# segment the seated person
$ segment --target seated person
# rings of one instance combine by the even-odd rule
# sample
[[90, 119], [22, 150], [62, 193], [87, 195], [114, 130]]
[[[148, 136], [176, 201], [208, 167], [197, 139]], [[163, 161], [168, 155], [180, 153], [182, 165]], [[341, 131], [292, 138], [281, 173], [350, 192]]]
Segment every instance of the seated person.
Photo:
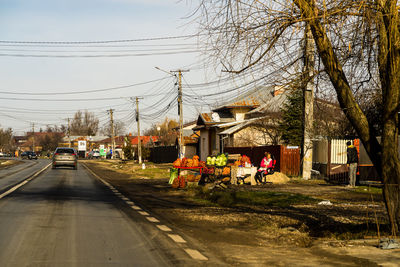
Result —
[[265, 152], [265, 156], [262, 160], [260, 164], [260, 167], [257, 172], [255, 176], [255, 181], [256, 179], [257, 184], [259, 184], [262, 182], [263, 174], [268, 174], [273, 168], [273, 160], [270, 153], [269, 152]]

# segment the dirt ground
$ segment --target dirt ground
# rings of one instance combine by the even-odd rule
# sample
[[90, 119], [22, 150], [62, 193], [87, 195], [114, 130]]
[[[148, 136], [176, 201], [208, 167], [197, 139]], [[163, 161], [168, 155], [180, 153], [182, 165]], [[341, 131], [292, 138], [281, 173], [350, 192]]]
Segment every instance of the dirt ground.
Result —
[[[252, 191], [301, 194], [317, 199], [316, 203], [284, 206], [263, 206], [243, 205], [224, 207], [197, 199], [193, 190], [171, 189], [167, 177], [149, 179], [132, 173], [132, 168], [120, 167], [100, 161], [85, 161], [85, 164], [97, 174], [112, 184], [130, 198], [176, 229], [180, 229], [181, 233], [207, 251], [211, 252], [227, 265], [270, 266], [400, 266], [400, 249], [392, 250], [382, 250], [377, 247], [377, 221], [380, 235], [388, 234], [388, 227], [382, 197], [373, 190], [366, 188], [353, 189], [329, 184], [323, 181], [302, 182], [297, 180], [284, 184], [268, 184], [260, 186], [231, 186], [226, 190], [237, 191]], [[322, 200], [329, 200], [332, 205], [319, 205]], [[169, 168], [161, 164], [160, 168]]]

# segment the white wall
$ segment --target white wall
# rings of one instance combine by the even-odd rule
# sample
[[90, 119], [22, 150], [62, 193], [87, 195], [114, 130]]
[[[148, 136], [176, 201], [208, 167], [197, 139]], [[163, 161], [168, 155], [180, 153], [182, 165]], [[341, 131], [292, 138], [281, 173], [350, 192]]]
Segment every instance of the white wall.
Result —
[[203, 130], [203, 128], [200, 132], [200, 160], [201, 160], [205, 161], [207, 157], [210, 153], [208, 150], [209, 149], [209, 145], [208, 130]]

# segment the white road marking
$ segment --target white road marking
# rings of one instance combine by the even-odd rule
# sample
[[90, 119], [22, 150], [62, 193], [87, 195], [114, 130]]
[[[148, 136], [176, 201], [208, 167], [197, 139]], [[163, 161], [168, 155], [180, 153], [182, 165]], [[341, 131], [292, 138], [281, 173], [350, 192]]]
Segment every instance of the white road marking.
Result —
[[134, 205], [134, 202], [130, 201], [127, 201], [125, 202], [129, 205]]
[[122, 195], [120, 198], [125, 201], [129, 201], [129, 198], [126, 197]]
[[49, 167], [51, 164], [51, 163], [47, 165], [42, 169], [38, 171], [30, 177], [21, 182], [5, 192], [1, 194], [0, 195], [0, 199], [1, 199], [6, 196], [10, 194], [30, 181], [36, 177]]
[[208, 258], [201, 254], [198, 250], [188, 249], [184, 249], [186, 253], [194, 259], [196, 260], [200, 260], [207, 261], [208, 259]]
[[[193, 249], [184, 249], [187, 254], [192, 258], [196, 260], [201, 260], [206, 261], [209, 259], [203, 255], [198, 251]], [[179, 243], [186, 243], [186, 242], [181, 236], [173, 234], [168, 234], [168, 235], [174, 242]], [[86, 169], [90, 172], [98, 179], [102, 182], [107, 185], [108, 183], [106, 182], [101, 178], [85, 165], [84, 165]], [[170, 228], [164, 225], [156, 225], [160, 230], [165, 231], [172, 231]], [[152, 217], [147, 217], [145, 218], [151, 222], [159, 222], [156, 218]], [[131, 208], [138, 211], [142, 211], [140, 207], [132, 204]], [[115, 191], [119, 193], [114, 193], [117, 195], [121, 195], [116, 189]], [[0, 200], [2, 196], [0, 194]]]
[[157, 227], [158, 228], [163, 231], [165, 232], [169, 232], [172, 231], [170, 228], [164, 225], [156, 225]]
[[138, 213], [144, 216], [148, 216], [150, 214], [144, 211], [138, 211]]
[[186, 243], [186, 242], [180, 235], [172, 234], [168, 234], [168, 235], [174, 242], [179, 243]]
[[146, 217], [147, 220], [154, 223], [158, 223], [159, 221], [159, 220], [153, 217]]

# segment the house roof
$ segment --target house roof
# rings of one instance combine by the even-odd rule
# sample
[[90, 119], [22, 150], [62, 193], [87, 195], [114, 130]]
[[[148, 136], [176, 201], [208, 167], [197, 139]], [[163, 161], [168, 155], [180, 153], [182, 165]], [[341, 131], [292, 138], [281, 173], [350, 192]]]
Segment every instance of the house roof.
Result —
[[63, 141], [68, 142], [70, 140], [72, 141], [85, 140], [93, 142], [99, 142], [103, 140], [108, 138], [108, 136], [73, 136], [71, 135], [68, 139], [68, 136], [64, 136]]
[[234, 133], [244, 128], [249, 125], [255, 121], [261, 119], [259, 118], [253, 118], [255, 119], [250, 119], [238, 122], [237, 124], [231, 124], [229, 125], [233, 127], [230, 127], [223, 131], [217, 134], [222, 135], [229, 135]]
[[[127, 136], [115, 136], [115, 142], [118, 143], [124, 143], [125, 141], [125, 137]], [[111, 143], [112, 141], [110, 136], [109, 138], [107, 138], [103, 140], [100, 141], [106, 143]], [[131, 139], [134, 137], [130, 136], [127, 138]]]
[[[141, 143], [144, 145], [146, 145], [151, 142], [156, 142], [158, 141], [158, 137], [156, 136], [140, 136]], [[137, 136], [135, 136], [135, 137], [131, 139], [131, 144], [134, 145], [138, 145], [138, 140], [139, 140]]]
[[218, 111], [229, 108], [245, 107], [254, 108], [259, 107], [262, 102], [272, 89], [269, 87], [263, 86], [259, 86], [245, 93], [240, 95], [231, 101], [225, 103], [221, 106], [214, 109], [212, 110], [214, 111]]
[[262, 113], [275, 113], [280, 112], [281, 109], [284, 103], [286, 102], [289, 92], [288, 90], [284, 90], [279, 94], [274, 96], [273, 94], [269, 94], [269, 96], [265, 98], [264, 99], [260, 106], [248, 112], [247, 114]]

